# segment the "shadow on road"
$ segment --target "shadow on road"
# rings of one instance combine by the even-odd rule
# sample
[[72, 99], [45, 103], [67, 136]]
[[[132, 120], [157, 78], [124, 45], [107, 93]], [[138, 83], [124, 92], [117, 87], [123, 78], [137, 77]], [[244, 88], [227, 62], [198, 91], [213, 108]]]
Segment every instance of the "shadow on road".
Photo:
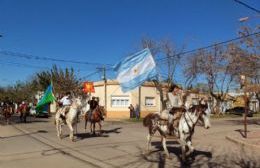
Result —
[[5, 139], [17, 137], [26, 136], [34, 134], [43, 133], [48, 133], [48, 131], [42, 130], [37, 130], [39, 131], [28, 133], [16, 135], [5, 137], [0, 137], [1, 139]]
[[114, 133], [118, 134], [121, 132], [117, 130], [123, 129], [120, 127], [117, 128], [112, 129], [108, 130], [101, 130], [101, 134], [99, 133], [94, 134], [90, 133], [79, 133], [75, 136], [77, 136], [77, 140], [82, 140], [87, 138], [102, 137], [109, 137], [109, 136], [110, 133]]

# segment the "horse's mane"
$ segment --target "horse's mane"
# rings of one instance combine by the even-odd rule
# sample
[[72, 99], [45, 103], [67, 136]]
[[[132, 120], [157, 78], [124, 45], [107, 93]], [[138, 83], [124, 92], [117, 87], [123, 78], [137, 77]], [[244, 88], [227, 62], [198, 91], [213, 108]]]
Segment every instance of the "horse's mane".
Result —
[[191, 109], [190, 107], [188, 111], [192, 112], [192, 113], [196, 112], [197, 113], [202, 111], [203, 113], [208, 107], [208, 105], [206, 104], [200, 104], [196, 105], [192, 105]]
[[183, 107], [172, 107], [170, 111], [168, 112], [173, 115], [178, 112], [186, 112], [186, 109]]

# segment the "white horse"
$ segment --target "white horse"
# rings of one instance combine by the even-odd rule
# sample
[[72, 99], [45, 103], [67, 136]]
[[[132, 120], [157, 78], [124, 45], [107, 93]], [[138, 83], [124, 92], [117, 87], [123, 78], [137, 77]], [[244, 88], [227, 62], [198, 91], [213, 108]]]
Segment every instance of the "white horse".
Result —
[[[178, 132], [179, 130], [180, 141], [182, 152], [182, 161], [184, 161], [186, 160], [186, 156], [190, 154], [194, 151], [194, 147], [192, 145], [192, 137], [194, 133], [194, 129], [196, 124], [198, 121], [198, 120], [202, 121], [203, 124], [206, 129], [210, 128], [211, 124], [210, 123], [210, 109], [207, 104], [200, 104], [198, 105], [194, 105], [187, 111], [181, 116], [179, 123]], [[186, 151], [186, 146], [188, 149], [188, 151]]]
[[166, 136], [170, 134], [175, 134], [176, 137], [178, 137], [178, 129], [179, 121], [182, 115], [186, 110], [185, 108], [181, 107], [175, 107], [170, 110], [165, 110], [160, 113], [159, 112], [153, 113], [148, 114], [143, 120], [143, 125], [146, 127], [148, 127], [147, 144], [147, 152], [150, 152], [151, 141], [154, 134], [158, 131], [161, 137], [161, 140], [164, 151], [166, 156], [169, 158], [170, 155], [166, 146]]
[[60, 113], [58, 112], [56, 113], [55, 120], [56, 128], [57, 132], [57, 136], [61, 139], [62, 135], [62, 125], [67, 124], [70, 130], [70, 138], [73, 142], [74, 138], [74, 130], [73, 128], [77, 123], [78, 116], [80, 112], [82, 107], [82, 103], [80, 98], [73, 98], [71, 106], [70, 106], [68, 111], [65, 116], [65, 120], [66, 122], [64, 124], [64, 120], [60, 117]]

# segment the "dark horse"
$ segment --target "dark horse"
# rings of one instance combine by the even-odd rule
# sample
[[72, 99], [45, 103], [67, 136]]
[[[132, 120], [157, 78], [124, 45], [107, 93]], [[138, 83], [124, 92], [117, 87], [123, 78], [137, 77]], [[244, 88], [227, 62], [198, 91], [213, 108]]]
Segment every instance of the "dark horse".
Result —
[[11, 117], [14, 112], [14, 110], [12, 106], [13, 105], [7, 104], [5, 105], [4, 105], [2, 109], [3, 115], [7, 124], [9, 124], [10, 120]]
[[91, 116], [92, 117], [88, 118], [88, 113], [85, 114], [85, 131], [87, 127], [87, 123], [89, 120], [91, 124], [90, 125], [90, 129], [92, 134], [95, 134], [95, 124], [98, 123], [99, 125], [99, 132], [101, 135], [101, 126], [102, 128], [101, 122], [104, 114], [105, 116], [106, 114], [104, 106], [100, 106], [98, 105], [92, 112]]

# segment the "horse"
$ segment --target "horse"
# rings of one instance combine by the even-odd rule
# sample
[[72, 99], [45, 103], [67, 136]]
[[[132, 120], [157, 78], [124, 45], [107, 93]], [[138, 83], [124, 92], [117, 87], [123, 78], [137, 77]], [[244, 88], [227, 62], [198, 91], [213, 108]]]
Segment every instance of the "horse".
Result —
[[71, 106], [70, 106], [66, 109], [64, 109], [68, 111], [67, 112], [64, 119], [61, 118], [60, 113], [61, 112], [57, 112], [55, 116], [55, 121], [57, 133], [58, 138], [61, 139], [62, 135], [62, 125], [66, 124], [69, 128], [70, 132], [69, 136], [72, 142], [73, 140], [74, 142], [74, 129], [73, 127], [77, 124], [78, 120], [78, 116], [81, 110], [82, 106], [82, 102], [80, 98], [73, 98]]
[[28, 116], [30, 108], [29, 106], [25, 104], [21, 104], [19, 108], [18, 109], [19, 113], [20, 111], [20, 115], [19, 119], [20, 117], [20, 122], [22, 122], [26, 123], [27, 122], [26, 119], [27, 115]]
[[[208, 129], [211, 127], [209, 113], [210, 113], [210, 109], [208, 105], [199, 103], [198, 105], [194, 105], [188, 110], [184, 113], [182, 115], [180, 119], [178, 128], [179, 134], [179, 138], [181, 146], [182, 156], [182, 161], [184, 161], [186, 160], [186, 156], [190, 155], [194, 150], [194, 148], [192, 145], [192, 136], [193, 136], [196, 123], [200, 120], [204, 125], [205, 128]], [[187, 148], [188, 150], [188, 151], [186, 150]]]
[[[185, 160], [186, 152], [187, 151], [183, 151], [183, 145], [185, 150], [187, 145], [191, 151], [187, 154], [192, 153], [194, 149], [191, 145], [192, 136], [194, 132], [194, 128], [198, 120], [202, 121], [207, 129], [210, 127], [209, 114], [209, 107], [205, 104], [201, 104], [201, 100], [199, 105], [193, 105], [189, 108], [183, 106], [179, 107], [174, 107], [170, 110], [165, 110], [161, 113], [157, 112], [148, 114], [143, 121], [143, 125], [148, 128], [149, 131], [147, 137], [147, 152], [150, 152], [151, 140], [155, 133], [158, 131], [161, 137], [161, 140], [164, 151], [168, 159], [170, 155], [166, 146], [166, 138], [168, 134], [169, 136], [173, 132], [177, 139], [178, 137], [182, 147], [182, 156], [183, 160]], [[191, 127], [193, 131], [189, 132], [187, 137], [187, 128]], [[184, 139], [188, 137], [190, 139]]]
[[151, 141], [154, 134], [158, 131], [161, 137], [161, 140], [164, 151], [166, 156], [169, 158], [169, 153], [166, 146], [166, 139], [167, 135], [169, 135], [173, 134], [177, 137], [179, 136], [178, 133], [178, 127], [179, 121], [182, 115], [186, 110], [184, 107], [173, 107], [173, 108], [169, 110], [165, 110], [160, 113], [160, 112], [151, 113], [146, 116], [143, 120], [143, 125], [146, 127], [148, 127], [147, 144], [147, 152], [150, 152]]
[[8, 104], [4, 105], [6, 106], [3, 106], [2, 110], [4, 118], [5, 118], [6, 124], [9, 124], [10, 120], [11, 117], [14, 112], [14, 110], [12, 106]]
[[90, 121], [90, 129], [92, 134], [95, 135], [95, 124], [98, 123], [99, 127], [99, 131], [100, 135], [102, 133], [101, 130], [102, 126], [101, 123], [103, 116], [107, 115], [106, 114], [104, 106], [102, 106], [98, 105], [92, 112], [90, 119], [88, 115], [88, 114], [90, 111], [87, 113], [85, 113], [85, 131], [87, 127], [87, 122]]

